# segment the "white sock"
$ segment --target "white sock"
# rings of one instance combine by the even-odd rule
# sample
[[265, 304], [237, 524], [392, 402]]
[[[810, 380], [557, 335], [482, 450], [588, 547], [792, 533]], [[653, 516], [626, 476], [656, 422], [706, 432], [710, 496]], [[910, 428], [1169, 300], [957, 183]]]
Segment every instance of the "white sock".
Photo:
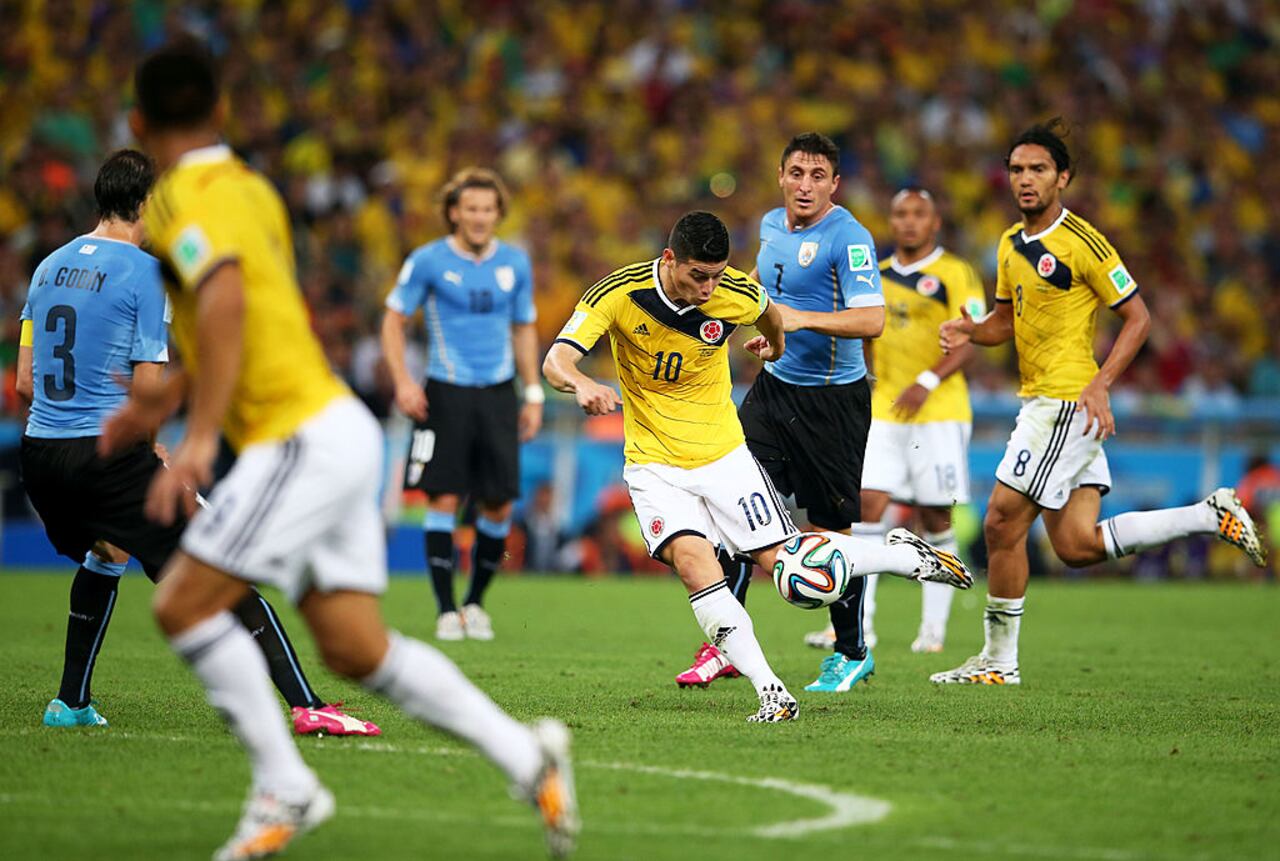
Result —
[[906, 577], [912, 576], [920, 565], [920, 557], [914, 548], [905, 544], [891, 545], [850, 535], [831, 532], [821, 532], [843, 552], [849, 564], [850, 576], [865, 576], [875, 573], [890, 573]]
[[[943, 634], [947, 625], [953, 597], [957, 590], [945, 583], [923, 581], [921, 585], [922, 589], [922, 624], [936, 630], [939, 634]], [[958, 556], [958, 546], [953, 529], [937, 533], [926, 533], [922, 536], [924, 540], [940, 549]]]
[[725, 580], [690, 595], [689, 599], [696, 619], [710, 642], [723, 652], [738, 671], [747, 676], [759, 694], [767, 684], [785, 687], [769, 665], [755, 637], [752, 620], [744, 607], [734, 597]]
[[[879, 574], [866, 574], [866, 582], [863, 600], [863, 623], [864, 629], [872, 627], [876, 608], [876, 592], [878, 584]], [[854, 537], [876, 544], [883, 545], [885, 530], [882, 522], [875, 523], [854, 523], [851, 530]]]
[[365, 687], [388, 698], [411, 716], [444, 730], [471, 743], [500, 768], [514, 784], [524, 789], [531, 788], [543, 763], [537, 742], [529, 728], [508, 715], [466, 678], [450, 660], [437, 650], [419, 641], [389, 632], [390, 647], [382, 663], [375, 672], [361, 681]]
[[1124, 513], [1102, 521], [1100, 525], [1108, 557], [1113, 559], [1165, 544], [1173, 540], [1200, 533], [1216, 533], [1219, 521], [1212, 508], [1205, 501], [1190, 506], [1150, 511]]
[[271, 684], [266, 661], [249, 633], [230, 612], [224, 611], [171, 638], [170, 646], [188, 662], [205, 687], [209, 703], [219, 711], [249, 754], [255, 788], [291, 803], [306, 801], [318, 785], [318, 779], [305, 763], [291, 737]]
[[1011, 667], [1018, 667], [1018, 639], [1025, 598], [999, 598], [988, 595], [987, 606], [984, 616], [985, 642], [983, 653], [993, 662]]

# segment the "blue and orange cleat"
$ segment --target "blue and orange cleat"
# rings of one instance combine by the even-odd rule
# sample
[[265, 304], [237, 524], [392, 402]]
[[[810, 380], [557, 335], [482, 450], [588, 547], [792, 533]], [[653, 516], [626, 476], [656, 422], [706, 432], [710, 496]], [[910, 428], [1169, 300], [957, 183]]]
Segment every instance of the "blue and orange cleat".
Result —
[[816, 680], [805, 687], [805, 691], [834, 692], [848, 692], [860, 681], [869, 681], [870, 676], [874, 674], [875, 664], [871, 653], [869, 650], [863, 660], [852, 659], [839, 652], [835, 652], [825, 658], [820, 666], [820, 674]]
[[73, 709], [60, 699], [54, 698], [48, 705], [43, 717], [43, 725], [50, 727], [72, 727], [95, 726], [105, 727], [109, 725], [107, 720], [97, 712], [93, 701], [81, 708]]

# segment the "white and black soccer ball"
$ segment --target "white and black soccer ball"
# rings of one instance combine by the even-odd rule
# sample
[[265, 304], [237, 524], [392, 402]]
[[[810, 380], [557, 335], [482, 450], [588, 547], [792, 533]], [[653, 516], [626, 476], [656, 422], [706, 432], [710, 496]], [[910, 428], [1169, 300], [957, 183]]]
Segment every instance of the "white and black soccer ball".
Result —
[[839, 599], [846, 589], [850, 578], [848, 563], [840, 549], [827, 536], [817, 533], [804, 533], [786, 542], [779, 550], [773, 569], [773, 579], [780, 596], [790, 604], [807, 609], [816, 609], [829, 605]]

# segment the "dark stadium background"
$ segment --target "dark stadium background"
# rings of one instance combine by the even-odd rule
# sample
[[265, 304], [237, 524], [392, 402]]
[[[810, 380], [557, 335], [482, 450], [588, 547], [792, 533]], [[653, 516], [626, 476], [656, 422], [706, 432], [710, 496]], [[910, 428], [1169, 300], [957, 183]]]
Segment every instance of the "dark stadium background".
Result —
[[[654, 256], [674, 218], [690, 208], [712, 208], [732, 226], [735, 264], [750, 270], [759, 215], [778, 204], [776, 157], [793, 132], [823, 130], [843, 146], [841, 200], [884, 242], [888, 199], [904, 183], [922, 183], [939, 195], [946, 218], [945, 244], [976, 262], [992, 292], [995, 240], [1015, 218], [1001, 164], [1008, 138], [1034, 120], [1064, 116], [1080, 166], [1066, 203], [1106, 233], [1138, 280], [1154, 317], [1151, 340], [1114, 394], [1121, 434], [1109, 448], [1118, 485], [1107, 505], [1147, 507], [1183, 504], [1219, 483], [1248, 477], [1257, 514], [1280, 530], [1280, 472], [1262, 463], [1280, 460], [1280, 290], [1280, 31], [1280, 6], [1264, 2], [843, 2], [346, 2], [121, 3], [0, 1], [0, 329], [4, 387], [0, 439], [5, 564], [56, 563], [27, 508], [13, 469], [23, 416], [12, 387], [20, 311], [33, 264], [94, 222], [88, 186], [103, 155], [130, 142], [125, 121], [134, 59], [175, 31], [191, 31], [209, 40], [220, 58], [230, 100], [229, 143], [279, 185], [291, 210], [301, 282], [329, 357], [360, 395], [386, 418], [391, 394], [375, 335], [383, 298], [406, 251], [442, 232], [435, 192], [456, 168], [476, 163], [500, 169], [515, 194], [503, 235], [533, 254], [542, 339], [548, 342], [585, 286], [621, 263]], [[619, 424], [584, 425], [568, 404], [552, 399], [548, 431], [526, 451], [524, 522], [559, 551], [537, 567], [640, 570], [648, 567], [631, 543], [625, 495], [618, 496]], [[970, 374], [977, 413], [972, 464], [976, 499], [984, 498], [1015, 409], [1011, 351], [988, 351]], [[1138, 577], [1246, 576], [1207, 544], [1186, 543], [1129, 566]], [[397, 529], [392, 562], [410, 569], [421, 565], [412, 501], [388, 497]], [[393, 455], [402, 448], [403, 420], [387, 417]], [[736, 379], [749, 382], [752, 363], [738, 350]], [[1098, 348], [1105, 349], [1113, 321], [1103, 318]], [[974, 538], [978, 511], [959, 519]], [[600, 350], [594, 372], [610, 373]]]

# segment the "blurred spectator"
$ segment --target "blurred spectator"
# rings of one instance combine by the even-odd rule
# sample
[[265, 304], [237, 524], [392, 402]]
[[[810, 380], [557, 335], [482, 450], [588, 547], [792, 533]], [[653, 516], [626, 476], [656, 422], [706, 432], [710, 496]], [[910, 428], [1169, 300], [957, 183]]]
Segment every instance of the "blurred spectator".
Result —
[[[736, 264], [750, 269], [759, 216], [776, 203], [775, 159], [792, 133], [812, 129], [832, 134], [844, 147], [842, 200], [868, 225], [882, 230], [886, 200], [905, 181], [924, 182], [944, 200], [949, 246], [990, 269], [997, 235], [1015, 217], [1003, 184], [1004, 141], [1031, 121], [1062, 113], [1077, 126], [1070, 140], [1082, 165], [1067, 201], [1113, 240], [1142, 285], [1157, 318], [1152, 343], [1122, 387], [1230, 401], [1241, 392], [1275, 395], [1280, 386], [1277, 334], [1265, 321], [1280, 318], [1280, 162], [1266, 155], [1280, 150], [1280, 5], [1252, 0], [1194, 3], [964, 3], [959, 0], [811, 4], [741, 0], [725, 5], [658, 1], [424, 4], [395, 0], [334, 4], [311, 0], [157, 7], [62, 0], [9, 5], [0, 65], [0, 306], [12, 315], [33, 262], [89, 224], [88, 181], [106, 149], [125, 143], [130, 69], [137, 55], [180, 28], [201, 34], [220, 56], [231, 104], [230, 143], [280, 185], [292, 212], [300, 271], [331, 360], [372, 399], [371, 369], [363, 339], [406, 251], [439, 232], [434, 198], [443, 179], [465, 163], [483, 163], [503, 170], [516, 195], [505, 231], [534, 255], [543, 338], [549, 340], [583, 288], [619, 264], [660, 251], [663, 225], [694, 206], [716, 209], [730, 223]], [[1012, 355], [990, 357], [979, 385], [1003, 391], [1011, 385]]]

